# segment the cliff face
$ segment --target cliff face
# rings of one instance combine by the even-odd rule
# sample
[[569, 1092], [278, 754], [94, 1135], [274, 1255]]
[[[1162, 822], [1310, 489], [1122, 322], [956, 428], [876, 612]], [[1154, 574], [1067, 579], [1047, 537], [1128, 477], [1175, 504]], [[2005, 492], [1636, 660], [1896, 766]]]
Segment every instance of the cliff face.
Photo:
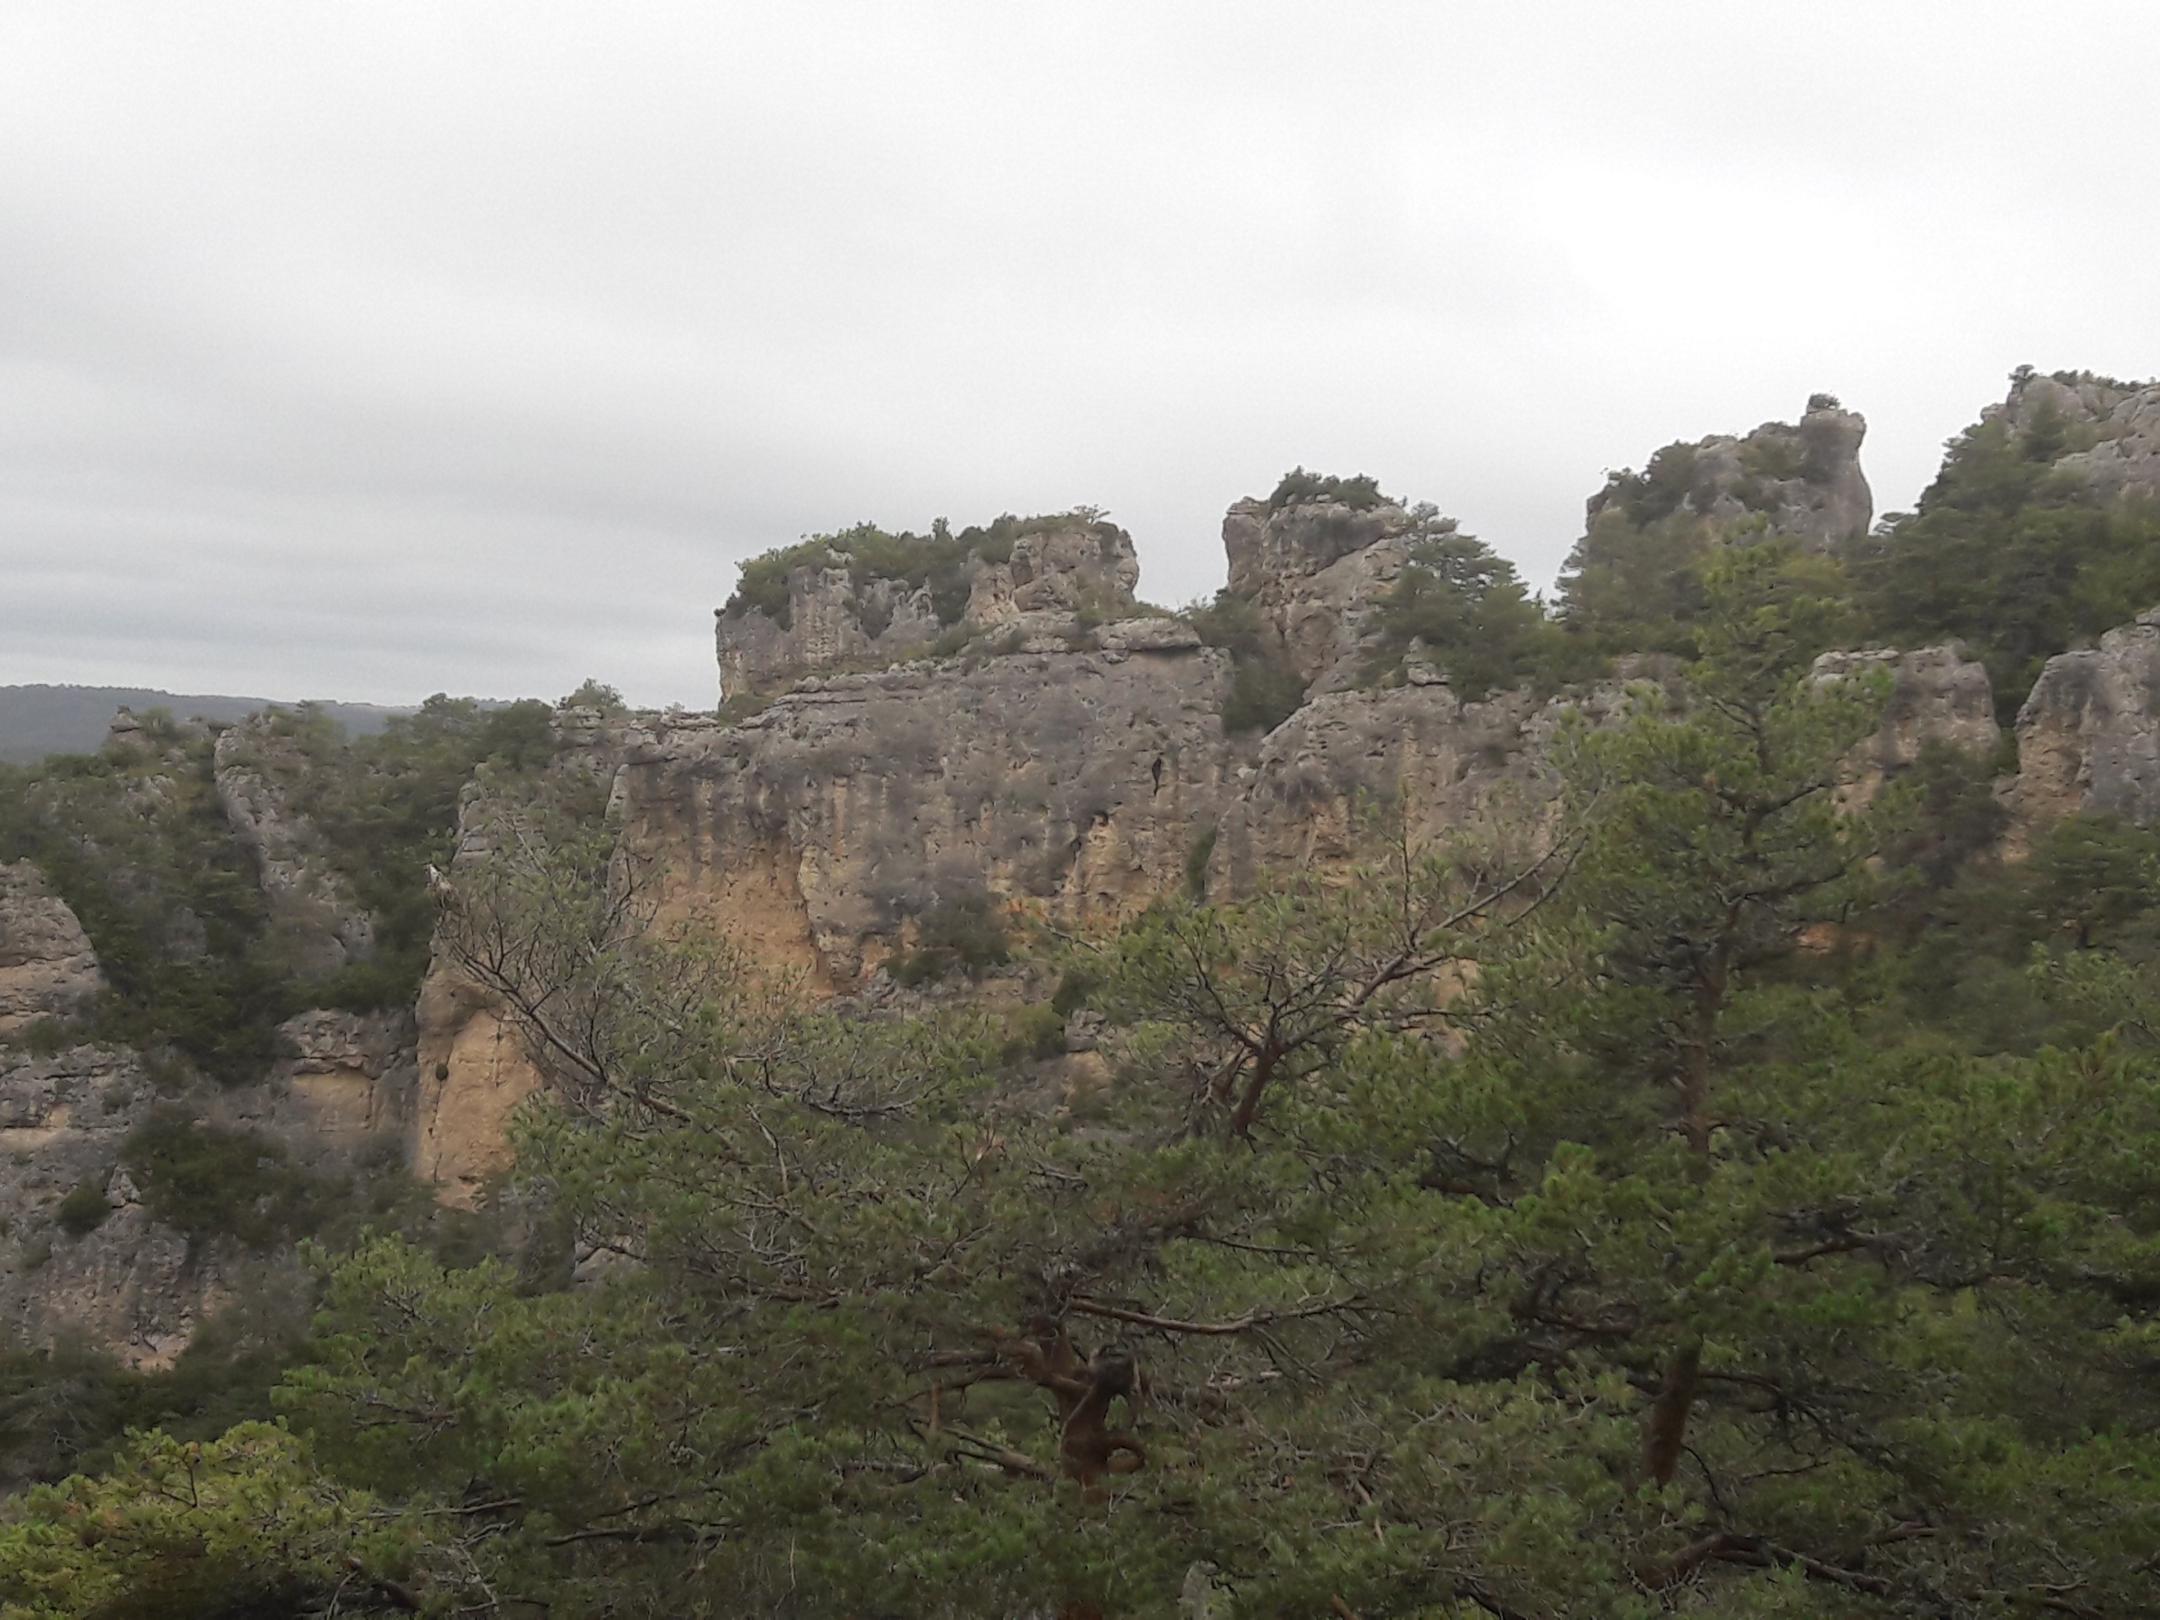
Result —
[[1833, 680], [1882, 670], [1891, 677], [1891, 689], [1879, 729], [1847, 758], [1846, 802], [1867, 803], [1884, 784], [1918, 762], [1928, 744], [1945, 744], [1983, 758], [1992, 756], [2001, 742], [2001, 729], [1995, 718], [1992, 689], [1985, 667], [1954, 644], [1913, 650], [1875, 649], [1824, 654], [1813, 666], [1815, 679]]
[[1038, 637], [1010, 654], [811, 679], [739, 725], [692, 724], [636, 728], [627, 737], [615, 791], [626, 846], [656, 863], [666, 917], [723, 931], [762, 960], [833, 988], [854, 985], [912, 936], [913, 921], [941, 900], [973, 892], [1077, 921], [1118, 917], [1177, 883], [1197, 834], [1214, 824], [1228, 757], [1219, 722], [1225, 662], [1175, 620], [1142, 620], [1104, 626], [1084, 638]]
[[760, 564], [780, 573], [753, 601], [743, 592], [716, 613], [716, 644], [723, 700], [775, 693], [808, 675], [894, 662], [919, 655], [950, 631], [1025, 626], [1046, 630], [1049, 618], [1082, 612], [1106, 620], [1131, 607], [1139, 570], [1131, 537], [1121, 529], [1084, 512], [1046, 519], [1002, 519], [989, 529], [929, 537], [854, 534], [814, 543]]
[[265, 714], [225, 730], [217, 739], [214, 758], [217, 795], [234, 834], [250, 857], [281, 944], [302, 972], [324, 974], [373, 955], [374, 922], [332, 863], [319, 831], [290, 804], [290, 785], [308, 770], [306, 757], [294, 741], [280, 732], [275, 714]]
[[[16, 1343], [40, 1344], [63, 1332], [80, 1332], [132, 1367], [166, 1367], [187, 1344], [200, 1320], [222, 1300], [222, 1269], [214, 1255], [193, 1252], [186, 1236], [154, 1220], [120, 1161], [122, 1145], [150, 1116], [155, 1090], [135, 1054], [105, 1046], [79, 1046], [42, 1059], [0, 1050], [0, 1147], [14, 1162], [0, 1184], [0, 1214], [6, 1221], [5, 1268], [0, 1271], [0, 1326]], [[62, 1212], [72, 1193], [79, 1212]]]
[[98, 992], [104, 982], [92, 946], [78, 919], [31, 865], [0, 865], [0, 1039], [13, 1034], [40, 1018], [69, 1015]]
[[2076, 812], [2100, 812], [2147, 824], [2160, 817], [2160, 607], [2103, 636], [2095, 648], [2067, 652], [2049, 660], [2016, 719], [2019, 767], [2013, 799], [2022, 822], [2034, 827]]
[[2059, 440], [2062, 450], [2053, 463], [2058, 471], [2082, 480], [2102, 497], [2123, 494], [2160, 496], [2160, 383], [2127, 384], [2081, 372], [2053, 375], [2021, 374], [2004, 401], [1983, 412], [1982, 423], [1999, 422], [2021, 436], [2039, 431]]
[[1451, 531], [1455, 525], [1428, 507], [1413, 508], [1392, 500], [1356, 504], [1332, 497], [1289, 502], [1248, 498], [1230, 506], [1221, 529], [1231, 593], [1251, 601], [1299, 678], [1324, 690], [1349, 683], [1369, 614], [1394, 583], [1419, 538]]
[[1843, 409], [1828, 395], [1815, 395], [1797, 423], [1767, 422], [1745, 435], [1715, 435], [1662, 450], [1645, 474], [1614, 482], [1586, 503], [1592, 525], [1605, 512], [1627, 506], [1640, 522], [1644, 495], [1653, 495], [1659, 516], [1677, 509], [1707, 520], [1723, 531], [1757, 528], [1768, 537], [1792, 537], [1811, 549], [1826, 550], [1866, 532], [1873, 515], [1872, 494], [1858, 459], [1867, 426], [1861, 414]]

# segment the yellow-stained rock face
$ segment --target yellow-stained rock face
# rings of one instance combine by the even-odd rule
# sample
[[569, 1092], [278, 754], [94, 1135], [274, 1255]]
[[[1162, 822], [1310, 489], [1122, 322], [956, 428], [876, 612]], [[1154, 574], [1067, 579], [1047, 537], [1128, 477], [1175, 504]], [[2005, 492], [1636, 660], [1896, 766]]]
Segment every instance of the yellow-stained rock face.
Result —
[[736, 727], [690, 726], [633, 738], [624, 751], [614, 796], [626, 846], [653, 865], [664, 919], [726, 938], [759, 965], [798, 975], [817, 988], [853, 989], [907, 936], [912, 919], [954, 893], [979, 892], [1074, 923], [1117, 920], [1178, 884], [1196, 839], [1212, 828], [1223, 801], [1230, 753], [1220, 725], [1224, 662], [1177, 625], [1158, 631], [1111, 625], [1104, 647], [1068, 647], [812, 680]]
[[520, 1034], [486, 994], [451, 967], [438, 963], [423, 987], [418, 1007], [418, 1074], [408, 1136], [408, 1164], [416, 1176], [435, 1185], [442, 1203], [458, 1208], [473, 1208], [511, 1163], [510, 1121], [518, 1106], [543, 1087], [544, 1077]]

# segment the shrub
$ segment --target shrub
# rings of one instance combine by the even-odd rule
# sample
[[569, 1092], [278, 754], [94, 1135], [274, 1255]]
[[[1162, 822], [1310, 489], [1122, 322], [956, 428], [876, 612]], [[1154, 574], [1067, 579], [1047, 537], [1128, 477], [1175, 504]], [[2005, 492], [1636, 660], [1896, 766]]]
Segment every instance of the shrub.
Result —
[[1307, 685], [1284, 662], [1233, 655], [1232, 677], [1221, 715], [1224, 730], [1230, 734], [1265, 733], [1283, 722], [1301, 706]]
[[1207, 876], [1217, 837], [1217, 830], [1211, 826], [1201, 832], [1188, 850], [1184, 868], [1184, 882], [1186, 893], [1195, 901], [1204, 900], [1207, 888]]
[[979, 891], [939, 901], [919, 917], [916, 947], [895, 957], [888, 969], [894, 979], [903, 984], [914, 986], [943, 979], [957, 970], [972, 978], [1011, 959], [1005, 919], [989, 895]]
[[1007, 1063], [1048, 1060], [1063, 1055], [1066, 1017], [1051, 1004], [1037, 1003], [1018, 1008], [1008, 1015], [1006, 1022], [1007, 1033], [1000, 1050], [1001, 1060]]
[[575, 689], [560, 700], [559, 707], [581, 707], [597, 709], [612, 714], [625, 712], [628, 706], [620, 690], [593, 677], [588, 677]]
[[1225, 589], [1209, 602], [1188, 607], [1182, 615], [1207, 645], [1229, 652], [1233, 670], [1225, 697], [1221, 721], [1227, 733], [1266, 732], [1282, 722], [1301, 705], [1306, 685], [1289, 665], [1279, 638], [1261, 618], [1254, 603]]
[[1075, 967], [1068, 969], [1062, 974], [1053, 994], [1050, 1005], [1062, 1019], [1067, 1018], [1074, 1012], [1087, 1007], [1098, 986], [1098, 977], [1087, 969]]
[[30, 1056], [37, 1058], [51, 1058], [67, 1048], [72, 1038], [69, 1025], [61, 1019], [49, 1014], [34, 1020], [25, 1026], [16, 1037]]
[[1391, 503], [1390, 498], [1381, 492], [1375, 478], [1362, 474], [1346, 478], [1309, 472], [1300, 465], [1284, 475], [1268, 499], [1267, 508], [1272, 513], [1307, 504], [1332, 503], [1362, 511]]
[[55, 1212], [55, 1220], [60, 1227], [71, 1236], [79, 1238], [98, 1228], [112, 1213], [102, 1177], [91, 1176], [81, 1181], [62, 1199]]
[[145, 1204], [154, 1218], [194, 1239], [232, 1238], [255, 1248], [305, 1232], [318, 1219], [310, 1177], [290, 1166], [283, 1145], [253, 1132], [204, 1124], [174, 1109], [160, 1109], [126, 1138], [120, 1159], [142, 1190]]

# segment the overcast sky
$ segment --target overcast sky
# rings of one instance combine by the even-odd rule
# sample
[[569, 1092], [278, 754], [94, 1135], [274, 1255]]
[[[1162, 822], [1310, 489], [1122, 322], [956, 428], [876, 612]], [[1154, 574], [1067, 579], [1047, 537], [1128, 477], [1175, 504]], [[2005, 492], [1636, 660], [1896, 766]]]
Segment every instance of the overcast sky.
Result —
[[435, 690], [556, 697], [591, 672], [646, 703], [714, 701], [711, 617], [745, 555], [865, 518], [896, 528], [1098, 503], [1135, 534], [1148, 598], [1182, 602], [1221, 583], [1221, 509], [1301, 462], [1433, 501], [1547, 582], [1602, 475], [1667, 441], [1794, 416], [1818, 388], [1865, 412], [1878, 511], [1909, 506], [1941, 452], [2019, 363], [2160, 374], [2160, 5], [1981, 0], [1179, 3], [610, 4], [12, 0], [0, 5], [0, 678], [410, 701]]

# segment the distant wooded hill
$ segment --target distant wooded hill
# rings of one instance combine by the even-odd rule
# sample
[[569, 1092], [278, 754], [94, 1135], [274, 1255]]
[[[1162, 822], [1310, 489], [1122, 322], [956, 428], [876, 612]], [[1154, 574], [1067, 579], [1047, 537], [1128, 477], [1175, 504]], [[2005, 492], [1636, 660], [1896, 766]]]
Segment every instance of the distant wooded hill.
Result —
[[[125, 707], [139, 713], [163, 707], [177, 717], [230, 722], [275, 704], [278, 700], [247, 696], [190, 694], [116, 686], [0, 685], [0, 762], [25, 763], [53, 754], [94, 752], [102, 743], [117, 709]], [[354, 703], [324, 702], [317, 706], [354, 736], [377, 733], [395, 715], [413, 712], [410, 708]]]

